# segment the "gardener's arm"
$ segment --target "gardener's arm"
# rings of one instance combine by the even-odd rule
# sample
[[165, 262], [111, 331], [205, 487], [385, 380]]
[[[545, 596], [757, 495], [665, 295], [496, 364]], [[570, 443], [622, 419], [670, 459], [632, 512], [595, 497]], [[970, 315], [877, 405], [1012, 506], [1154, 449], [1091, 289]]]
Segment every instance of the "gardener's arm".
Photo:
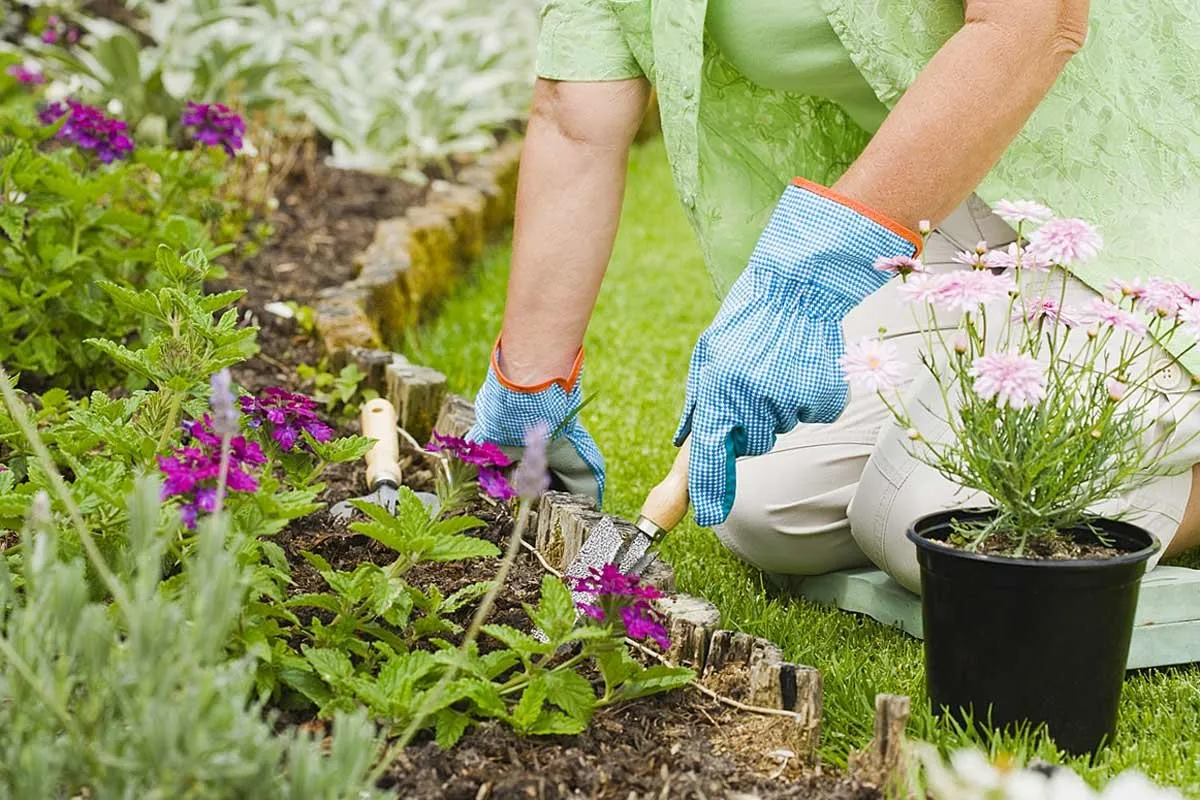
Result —
[[965, 0], [965, 25], [939, 50], [899, 101], [865, 151], [833, 188], [894, 220], [915, 228], [919, 220], [941, 221], [970, 194], [991, 169], [1047, 93], [1070, 58], [1084, 45], [1090, 0]]
[[569, 375], [583, 338], [612, 251], [625, 185], [628, 153], [647, 107], [649, 83], [643, 78], [587, 83], [538, 80], [521, 163], [511, 269], [502, 333], [502, 367], [505, 378], [517, 384], [535, 384]]

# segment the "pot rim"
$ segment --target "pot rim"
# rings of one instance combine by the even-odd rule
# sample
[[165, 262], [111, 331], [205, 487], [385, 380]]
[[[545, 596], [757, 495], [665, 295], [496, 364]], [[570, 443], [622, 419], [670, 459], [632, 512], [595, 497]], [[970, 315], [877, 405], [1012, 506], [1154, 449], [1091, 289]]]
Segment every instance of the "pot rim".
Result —
[[1099, 516], [1094, 518], [1112, 525], [1117, 525], [1150, 538], [1150, 544], [1135, 551], [1128, 551], [1112, 558], [1046, 559], [1019, 558], [1007, 556], [974, 553], [946, 545], [938, 541], [925, 538], [917, 532], [917, 526], [930, 518], [942, 516], [951, 517], [956, 514], [986, 515], [996, 510], [988, 508], [967, 508], [947, 509], [923, 515], [908, 525], [906, 532], [906, 537], [920, 548], [974, 562], [1000, 565], [1065, 570], [1093, 570], [1107, 566], [1116, 567], [1146, 560], [1161, 549], [1162, 545], [1157, 536], [1142, 527], [1126, 521]]

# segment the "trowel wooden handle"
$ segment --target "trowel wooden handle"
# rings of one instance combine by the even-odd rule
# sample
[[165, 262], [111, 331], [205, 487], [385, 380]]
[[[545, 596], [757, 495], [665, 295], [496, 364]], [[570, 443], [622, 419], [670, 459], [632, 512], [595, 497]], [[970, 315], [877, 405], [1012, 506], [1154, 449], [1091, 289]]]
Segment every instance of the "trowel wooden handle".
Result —
[[690, 445], [690, 438], [681, 446], [667, 476], [650, 491], [641, 510], [641, 516], [651, 521], [664, 531], [668, 531], [675, 527], [686, 514], [689, 506], [688, 481], [688, 472]]
[[368, 483], [373, 489], [378, 481], [387, 480], [399, 486], [401, 473], [398, 461], [399, 450], [397, 428], [397, 412], [387, 399], [377, 398], [364, 403], [360, 416], [363, 435], [377, 440], [366, 456]]

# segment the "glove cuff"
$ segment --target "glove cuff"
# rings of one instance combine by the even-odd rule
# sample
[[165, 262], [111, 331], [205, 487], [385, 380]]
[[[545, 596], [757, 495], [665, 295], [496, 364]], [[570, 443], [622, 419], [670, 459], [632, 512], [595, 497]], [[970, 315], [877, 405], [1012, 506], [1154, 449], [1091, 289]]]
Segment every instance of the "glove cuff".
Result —
[[501, 337], [498, 336], [491, 355], [491, 368], [497, 380], [505, 389], [520, 394], [536, 394], [544, 391], [555, 385], [561, 386], [564, 392], [570, 394], [578, 383], [583, 365], [584, 355], [583, 346], [579, 348], [569, 374], [564, 377], [554, 378], [535, 384], [520, 384], [510, 380], [504, 374], [500, 366], [501, 354]]
[[874, 209], [824, 186], [800, 177], [795, 177], [792, 181], [792, 185], [838, 204], [884, 228], [912, 245], [913, 253], [898, 253], [902, 255], [919, 256], [922, 250], [922, 239], [919, 234]]

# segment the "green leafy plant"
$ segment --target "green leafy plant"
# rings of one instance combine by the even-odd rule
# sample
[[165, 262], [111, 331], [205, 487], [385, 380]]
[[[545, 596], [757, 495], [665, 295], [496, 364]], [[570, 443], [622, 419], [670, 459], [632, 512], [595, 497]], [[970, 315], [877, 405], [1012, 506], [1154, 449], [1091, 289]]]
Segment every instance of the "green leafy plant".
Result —
[[[96, 369], [106, 355], [85, 342], [94, 336], [130, 343], [142, 332], [139, 310], [108, 301], [100, 282], [128, 291], [162, 286], [159, 274], [146, 269], [159, 242], [173, 250], [202, 249], [210, 258], [225, 251], [210, 239], [210, 228], [226, 214], [224, 207], [212, 198], [221, 181], [221, 154], [217, 151], [178, 152], [139, 147], [129, 159], [98, 167], [88, 155], [73, 147], [49, 144], [59, 125], [41, 126], [6, 116], [0, 120], [0, 284], [0, 361], [45, 385], [104, 387], [112, 382], [106, 371]], [[214, 278], [221, 272], [211, 265], [203, 278]]]
[[379, 396], [375, 389], [362, 389], [362, 383], [367, 377], [357, 364], [351, 363], [343, 367], [335, 374], [327, 371], [323, 366], [298, 365], [297, 374], [305, 384], [306, 389], [315, 400], [322, 405], [327, 413], [342, 419], [352, 419], [357, 416], [362, 403]]

